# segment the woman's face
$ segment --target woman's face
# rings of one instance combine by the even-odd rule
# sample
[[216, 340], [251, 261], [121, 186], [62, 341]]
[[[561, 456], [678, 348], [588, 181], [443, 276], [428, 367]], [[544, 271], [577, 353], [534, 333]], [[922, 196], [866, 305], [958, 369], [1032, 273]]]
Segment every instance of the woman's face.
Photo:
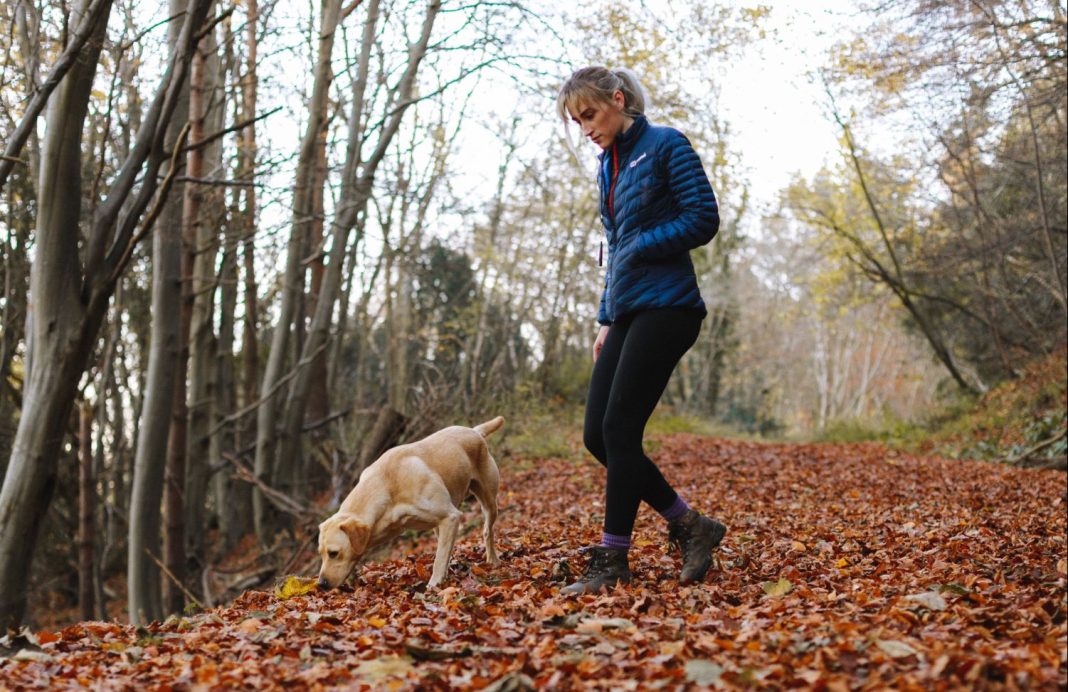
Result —
[[625, 100], [621, 91], [617, 90], [613, 95], [612, 101], [606, 102], [579, 102], [574, 109], [569, 108], [572, 120], [580, 126], [583, 134], [603, 150], [610, 148], [615, 139], [630, 124], [631, 119], [623, 114]]

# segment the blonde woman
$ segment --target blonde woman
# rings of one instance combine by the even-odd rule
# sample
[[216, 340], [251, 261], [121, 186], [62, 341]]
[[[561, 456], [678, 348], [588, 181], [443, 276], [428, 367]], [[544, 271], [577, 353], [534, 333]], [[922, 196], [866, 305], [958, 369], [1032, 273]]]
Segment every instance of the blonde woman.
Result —
[[586, 407], [584, 443], [607, 471], [604, 531], [600, 545], [586, 549], [591, 555], [582, 578], [562, 589], [566, 593], [585, 593], [631, 581], [627, 556], [639, 503], [644, 500], [668, 522], [670, 544], [682, 551], [681, 584], [702, 580], [711, 565], [711, 554], [725, 535], [724, 525], [689, 508], [643, 451], [644, 428], [680, 359], [695, 342], [707, 311], [700, 294], [689, 251], [711, 241], [719, 227], [718, 204], [698, 156], [685, 136], [673, 128], [651, 124], [644, 115], [646, 96], [636, 76], [628, 70], [593, 66], [575, 71], [560, 89], [557, 104], [559, 117], [577, 124], [585, 137], [601, 149], [599, 173], [600, 209], [609, 249], [604, 290], [597, 318], [601, 326], [593, 346], [594, 365]]

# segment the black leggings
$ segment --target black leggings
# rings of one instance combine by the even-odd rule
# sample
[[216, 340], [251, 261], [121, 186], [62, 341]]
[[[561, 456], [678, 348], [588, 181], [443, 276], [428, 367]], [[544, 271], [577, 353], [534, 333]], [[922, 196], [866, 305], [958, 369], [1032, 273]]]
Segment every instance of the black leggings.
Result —
[[697, 339], [703, 317], [701, 313], [685, 308], [659, 308], [636, 313], [612, 324], [593, 368], [586, 408], [584, 442], [587, 448], [607, 470], [605, 533], [628, 537], [632, 531], [639, 504], [643, 500], [658, 512], [667, 511], [678, 496], [651, 460], [645, 455], [642, 444], [645, 426], [668, 383], [671, 374], [681, 358]]

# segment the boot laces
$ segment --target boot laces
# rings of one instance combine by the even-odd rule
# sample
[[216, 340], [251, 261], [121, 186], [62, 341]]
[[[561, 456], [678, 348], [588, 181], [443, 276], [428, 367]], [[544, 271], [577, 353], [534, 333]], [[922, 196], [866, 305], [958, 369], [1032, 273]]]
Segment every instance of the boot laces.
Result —
[[684, 554], [686, 553], [691, 536], [690, 527], [684, 524], [679, 521], [669, 525], [669, 545], [677, 549]]

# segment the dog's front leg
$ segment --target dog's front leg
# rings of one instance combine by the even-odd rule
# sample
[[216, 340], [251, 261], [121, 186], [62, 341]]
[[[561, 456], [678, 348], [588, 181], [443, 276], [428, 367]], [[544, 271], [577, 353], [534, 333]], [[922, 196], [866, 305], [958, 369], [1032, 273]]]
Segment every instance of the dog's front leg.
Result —
[[434, 588], [445, 578], [451, 554], [457, 535], [462, 514], [453, 507], [451, 512], [437, 525], [437, 544], [436, 553], [432, 575], [427, 585], [428, 589]]

